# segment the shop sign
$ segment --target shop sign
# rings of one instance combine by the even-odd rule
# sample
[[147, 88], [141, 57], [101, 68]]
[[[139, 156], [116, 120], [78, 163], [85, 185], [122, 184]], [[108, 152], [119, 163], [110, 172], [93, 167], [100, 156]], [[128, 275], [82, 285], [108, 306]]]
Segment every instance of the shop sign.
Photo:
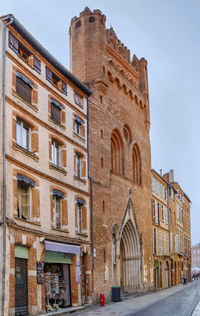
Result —
[[154, 261], [154, 267], [157, 267], [155, 268], [159, 267], [159, 262], [158, 261]]
[[37, 262], [37, 283], [39, 284], [43, 284], [44, 282], [44, 262]]
[[76, 283], [80, 283], [80, 262], [77, 261], [76, 264]]

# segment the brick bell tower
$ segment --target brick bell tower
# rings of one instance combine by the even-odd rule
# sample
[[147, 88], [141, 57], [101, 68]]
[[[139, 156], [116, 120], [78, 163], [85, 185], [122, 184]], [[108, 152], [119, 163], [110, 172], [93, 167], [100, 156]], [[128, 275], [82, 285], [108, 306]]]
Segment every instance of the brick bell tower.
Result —
[[113, 28], [107, 29], [105, 25], [106, 17], [98, 10], [91, 11], [86, 7], [79, 17], [74, 17], [71, 21], [70, 29], [71, 57], [71, 71], [93, 91], [89, 104], [90, 129], [89, 133], [90, 159], [90, 175], [93, 181], [94, 248], [96, 252], [93, 275], [94, 287], [94, 298], [98, 299], [98, 292], [103, 292], [109, 300], [112, 286], [118, 285], [122, 286], [122, 291], [137, 292], [145, 291], [153, 287], [152, 225], [151, 204], [151, 154], [149, 134], [150, 123], [147, 66], [147, 62], [144, 58], [138, 59], [135, 55], [131, 58], [130, 51], [118, 38]]

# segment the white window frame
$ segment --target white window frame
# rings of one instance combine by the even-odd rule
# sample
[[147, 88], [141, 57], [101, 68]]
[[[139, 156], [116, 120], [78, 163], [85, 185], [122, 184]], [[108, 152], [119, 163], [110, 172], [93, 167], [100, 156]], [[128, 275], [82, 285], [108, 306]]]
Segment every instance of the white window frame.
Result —
[[82, 176], [82, 169], [81, 171], [82, 167], [82, 157], [78, 154], [76, 152], [75, 163], [75, 171], [76, 177], [81, 178]]
[[61, 154], [60, 145], [57, 141], [52, 139], [51, 146], [51, 160], [52, 164], [54, 164], [56, 166], [61, 167]]
[[[22, 217], [21, 210], [22, 204], [21, 199], [22, 201], [21, 196], [22, 192], [21, 191], [21, 185], [22, 181], [18, 181], [17, 183], [18, 193], [18, 200], [19, 214], [19, 218], [22, 219], [23, 219]], [[28, 186], [29, 194], [29, 201], [30, 201], [28, 213], [30, 213], [27, 215], [29, 215], [27, 219], [25, 220], [30, 221], [32, 220], [32, 188], [30, 184], [25, 184]]]
[[[18, 119], [16, 121], [16, 141], [18, 145], [25, 149], [29, 151], [31, 151], [31, 128], [27, 125], [29, 124], [24, 123], [22, 120]], [[27, 130], [28, 136], [26, 138], [26, 143], [28, 139], [28, 146], [23, 144], [24, 142], [24, 136], [23, 131], [24, 129]], [[19, 133], [18, 131], [18, 125], [20, 129]]]
[[[58, 195], [53, 195], [53, 205], [54, 221], [54, 227], [55, 229], [62, 229], [62, 198], [57, 196]], [[57, 225], [57, 218], [59, 217], [59, 213], [57, 211], [57, 204], [58, 204], [57, 200], [59, 200], [60, 206], [59, 204], [60, 210], [60, 227], [58, 228]]]

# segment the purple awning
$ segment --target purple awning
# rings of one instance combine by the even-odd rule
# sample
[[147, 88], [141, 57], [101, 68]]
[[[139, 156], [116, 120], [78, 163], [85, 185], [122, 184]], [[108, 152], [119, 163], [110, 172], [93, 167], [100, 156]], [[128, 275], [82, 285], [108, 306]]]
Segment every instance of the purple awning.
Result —
[[45, 240], [45, 250], [59, 252], [71, 254], [80, 254], [81, 252], [80, 246], [78, 246], [67, 244], [58, 243], [54, 242], [48, 241]]

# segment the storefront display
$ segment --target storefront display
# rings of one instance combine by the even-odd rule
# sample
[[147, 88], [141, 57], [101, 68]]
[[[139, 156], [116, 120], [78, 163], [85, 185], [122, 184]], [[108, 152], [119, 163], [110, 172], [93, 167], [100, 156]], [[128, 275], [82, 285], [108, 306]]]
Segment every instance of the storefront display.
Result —
[[54, 308], [52, 309], [63, 308], [71, 306], [70, 287], [70, 279], [69, 275], [70, 271], [70, 266], [69, 264], [51, 263], [45, 263], [44, 268], [44, 274], [45, 296], [45, 301], [47, 306], [51, 305]]

